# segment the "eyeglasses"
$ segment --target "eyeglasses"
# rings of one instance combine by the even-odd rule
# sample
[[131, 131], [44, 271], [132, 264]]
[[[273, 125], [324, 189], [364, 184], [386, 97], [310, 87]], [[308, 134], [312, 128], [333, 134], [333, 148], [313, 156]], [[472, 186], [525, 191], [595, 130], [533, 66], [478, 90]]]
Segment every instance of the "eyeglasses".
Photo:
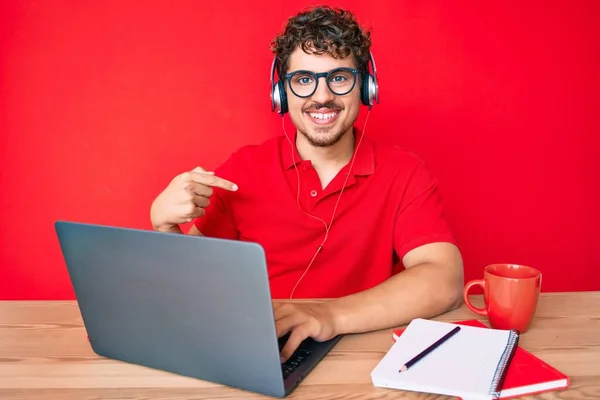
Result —
[[359, 70], [345, 67], [340, 67], [327, 72], [315, 73], [311, 71], [301, 70], [296, 71], [286, 74], [285, 78], [289, 83], [290, 89], [297, 97], [304, 98], [312, 96], [316, 91], [320, 78], [325, 76], [327, 85], [331, 92], [340, 96], [350, 93], [354, 88]]

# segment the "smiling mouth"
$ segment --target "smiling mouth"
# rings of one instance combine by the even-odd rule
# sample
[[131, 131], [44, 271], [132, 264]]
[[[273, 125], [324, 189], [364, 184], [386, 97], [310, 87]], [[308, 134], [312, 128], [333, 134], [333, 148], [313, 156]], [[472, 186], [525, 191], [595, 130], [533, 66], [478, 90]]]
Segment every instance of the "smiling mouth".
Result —
[[340, 110], [334, 110], [336, 111], [322, 112], [305, 112], [315, 124], [324, 125], [332, 123], [336, 120], [340, 113]]

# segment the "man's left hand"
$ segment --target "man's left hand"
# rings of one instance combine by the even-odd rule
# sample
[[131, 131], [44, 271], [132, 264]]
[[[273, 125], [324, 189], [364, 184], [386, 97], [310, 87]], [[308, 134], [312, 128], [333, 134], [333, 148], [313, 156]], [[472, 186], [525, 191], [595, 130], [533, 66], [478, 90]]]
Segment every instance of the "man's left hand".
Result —
[[284, 336], [286, 333], [291, 332], [290, 337], [281, 352], [281, 361], [284, 362], [289, 358], [298, 347], [302, 341], [309, 337], [317, 341], [326, 341], [336, 336], [335, 321], [332, 312], [326, 303], [313, 303], [303, 304], [299, 303], [295, 304], [291, 303], [274, 303], [274, 309], [277, 333], [278, 337]]

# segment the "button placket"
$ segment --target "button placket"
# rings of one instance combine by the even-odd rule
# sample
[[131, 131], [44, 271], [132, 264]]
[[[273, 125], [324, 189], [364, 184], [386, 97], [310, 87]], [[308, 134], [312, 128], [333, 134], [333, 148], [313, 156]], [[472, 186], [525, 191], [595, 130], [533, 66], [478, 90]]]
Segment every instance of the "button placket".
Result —
[[313, 209], [320, 199], [320, 195], [322, 194], [321, 183], [317, 173], [310, 162], [305, 162], [306, 170], [302, 175], [305, 177], [302, 196], [306, 198], [308, 207], [308, 212], [312, 213]]
[[[315, 189], [311, 189], [308, 193], [310, 205], [311, 213], [314, 209], [314, 208], [319, 200], [319, 191], [318, 191]], [[313, 187], [315, 186], [310, 185]]]

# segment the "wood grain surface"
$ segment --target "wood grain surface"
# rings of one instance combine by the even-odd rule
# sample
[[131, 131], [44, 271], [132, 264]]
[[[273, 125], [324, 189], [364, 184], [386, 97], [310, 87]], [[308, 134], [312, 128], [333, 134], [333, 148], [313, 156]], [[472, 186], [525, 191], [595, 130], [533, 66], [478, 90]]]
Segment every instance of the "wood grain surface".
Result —
[[[0, 301], [0, 400], [62, 399], [67, 400], [117, 399], [121, 400], [230, 399], [255, 399], [268, 397], [196, 379], [104, 358], [94, 354], [87, 340], [77, 303], [73, 301]], [[582, 292], [578, 293], [543, 293], [531, 329], [520, 338], [521, 346], [571, 377], [571, 387], [567, 390], [551, 392], [523, 398], [531, 399], [600, 399], [600, 292]], [[315, 368], [288, 398], [293, 399], [417, 399], [421, 400], [444, 399], [448, 397], [372, 387], [370, 372], [392, 345], [391, 330], [345, 336], [325, 359]], [[445, 314], [435, 319], [449, 322], [465, 319], [478, 319], [487, 322], [471, 312], [464, 306], [459, 309]], [[481, 296], [472, 296], [473, 304], [482, 306]]]

